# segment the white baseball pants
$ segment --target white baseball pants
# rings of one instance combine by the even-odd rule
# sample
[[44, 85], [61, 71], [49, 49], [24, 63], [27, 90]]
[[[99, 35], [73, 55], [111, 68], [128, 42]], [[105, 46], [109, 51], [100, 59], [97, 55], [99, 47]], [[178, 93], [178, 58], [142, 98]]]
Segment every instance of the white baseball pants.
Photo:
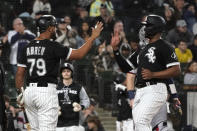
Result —
[[57, 122], [58, 118], [58, 106], [59, 106], [57, 93], [56, 92], [56, 85], [54, 84], [48, 84], [48, 87], [37, 87], [36, 82], [35, 85], [33, 84], [25, 90], [24, 97], [25, 110], [31, 127], [31, 131], [55, 131], [56, 129]]
[[85, 131], [85, 128], [83, 126], [79, 125], [80, 126], [76, 126], [62, 127], [57, 127], [56, 131]]
[[165, 102], [166, 104], [167, 96], [167, 88], [165, 84], [163, 83], [157, 83], [159, 84], [152, 85], [142, 88], [136, 90], [136, 94], [134, 100], [134, 104], [132, 112], [134, 121], [135, 131], [152, 131], [152, 129], [151, 122], [153, 118], [157, 113], [160, 109]]
[[116, 131], [134, 131], [133, 120], [131, 119], [127, 119], [129, 120], [125, 120], [120, 122], [121, 121], [116, 121]]

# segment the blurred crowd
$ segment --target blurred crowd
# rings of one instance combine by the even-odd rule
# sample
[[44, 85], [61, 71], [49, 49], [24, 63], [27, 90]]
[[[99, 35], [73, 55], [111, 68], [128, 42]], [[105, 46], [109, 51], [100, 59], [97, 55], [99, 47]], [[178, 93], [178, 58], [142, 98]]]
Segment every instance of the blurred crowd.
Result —
[[[94, 94], [104, 95], [104, 99], [110, 97], [111, 90], [107, 88], [118, 75], [123, 74], [119, 68], [114, 58], [112, 46], [110, 46], [111, 36], [114, 32], [118, 31], [121, 39], [120, 50], [121, 54], [126, 58], [133, 52], [139, 48], [139, 44], [138, 31], [140, 26], [140, 22], [144, 17], [146, 15], [152, 13], [160, 15], [164, 17], [167, 23], [166, 29], [162, 37], [170, 43], [174, 48], [182, 69], [182, 75], [178, 78], [175, 79], [178, 91], [181, 91], [181, 85], [197, 85], [197, 0], [116, 0], [46, 0], [1, 0], [0, 9], [0, 60], [5, 70], [6, 76], [6, 87], [5, 91], [6, 95], [6, 114], [18, 119], [12, 125], [16, 127], [16, 123], [20, 123], [21, 118], [20, 114], [21, 110], [14, 107], [9, 104], [11, 98], [15, 98], [17, 94], [13, 82], [17, 67], [17, 59], [20, 57], [22, 48], [37, 36], [36, 21], [40, 16], [47, 14], [53, 14], [57, 19], [58, 23], [57, 36], [56, 41], [60, 43], [64, 46], [68, 46], [77, 49], [90, 37], [91, 29], [95, 25], [97, 21], [102, 21], [104, 24], [104, 28], [99, 38], [94, 41], [94, 44], [90, 52], [81, 60], [72, 62], [76, 69], [74, 74], [77, 81], [86, 87], [89, 94]], [[86, 122], [93, 123], [98, 126], [100, 126], [100, 120], [96, 117], [90, 117]], [[104, 89], [106, 94], [102, 94], [102, 90], [100, 88]], [[85, 112], [86, 117], [90, 111]], [[87, 124], [90, 127], [95, 125]], [[108, 102], [109, 98], [105, 100]]]

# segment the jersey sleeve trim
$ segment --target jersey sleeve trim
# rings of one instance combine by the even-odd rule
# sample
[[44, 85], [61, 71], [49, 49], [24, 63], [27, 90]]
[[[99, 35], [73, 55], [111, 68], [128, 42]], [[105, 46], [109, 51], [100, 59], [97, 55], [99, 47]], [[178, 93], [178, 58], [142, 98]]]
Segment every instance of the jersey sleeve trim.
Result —
[[133, 68], [131, 69], [135, 69], [135, 66], [127, 59], [126, 60], [127, 62], [130, 66], [131, 67]]
[[137, 73], [137, 69], [134, 69], [128, 72], [128, 73], [136, 75]]
[[28, 67], [26, 65], [22, 64], [17, 64], [17, 66], [24, 67]]
[[170, 63], [166, 65], [167, 68], [175, 65], [180, 65], [180, 62], [172, 62], [174, 63]]
[[69, 48], [69, 51], [66, 59], [67, 61], [70, 57], [72, 50], [72, 48]]

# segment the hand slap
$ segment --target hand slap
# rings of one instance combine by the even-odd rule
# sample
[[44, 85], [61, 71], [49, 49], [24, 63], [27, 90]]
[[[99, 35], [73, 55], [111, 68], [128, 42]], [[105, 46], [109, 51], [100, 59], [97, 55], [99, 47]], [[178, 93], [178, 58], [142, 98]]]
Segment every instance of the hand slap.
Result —
[[100, 34], [103, 29], [103, 23], [101, 22], [97, 22], [97, 23], [94, 28], [92, 26], [92, 35], [90, 35], [94, 38], [97, 38]]

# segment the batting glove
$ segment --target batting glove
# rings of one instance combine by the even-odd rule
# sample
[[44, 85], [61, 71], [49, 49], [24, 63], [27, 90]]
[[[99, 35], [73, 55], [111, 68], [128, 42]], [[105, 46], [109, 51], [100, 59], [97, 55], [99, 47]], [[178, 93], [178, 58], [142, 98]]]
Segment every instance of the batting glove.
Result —
[[124, 91], [126, 90], [126, 86], [125, 86], [121, 84], [115, 84], [115, 90], [118, 91], [118, 89]]
[[17, 102], [20, 108], [24, 106], [24, 89], [25, 88], [21, 87], [21, 92], [17, 97]]
[[62, 114], [60, 105], [58, 108], [59, 112], [58, 110], [58, 116], [60, 116]]
[[76, 112], [80, 112], [78, 111], [82, 110], [82, 108], [80, 104], [76, 102], [75, 102], [71, 105], [73, 105], [73, 111]]

